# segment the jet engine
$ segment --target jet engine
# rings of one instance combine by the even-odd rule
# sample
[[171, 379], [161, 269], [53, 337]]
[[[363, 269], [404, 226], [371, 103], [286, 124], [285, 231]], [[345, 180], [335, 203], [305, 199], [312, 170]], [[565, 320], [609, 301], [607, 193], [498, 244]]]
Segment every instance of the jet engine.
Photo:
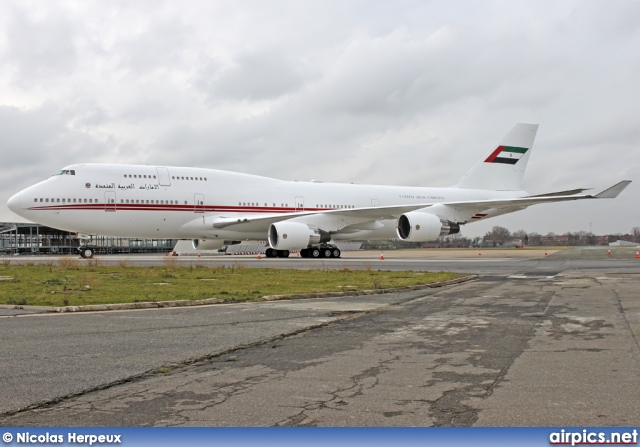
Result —
[[193, 239], [192, 244], [193, 248], [197, 250], [216, 250], [221, 248], [226, 245], [230, 245], [239, 244], [241, 241], [226, 241], [218, 239], [210, 239], [212, 240], [204, 239]]
[[310, 246], [331, 241], [331, 235], [325, 231], [312, 229], [307, 225], [302, 223], [285, 221], [271, 224], [268, 231], [268, 242], [273, 249], [280, 250], [293, 250], [306, 248]]
[[427, 242], [436, 240], [440, 236], [460, 233], [460, 229], [459, 224], [439, 218], [437, 215], [421, 212], [409, 212], [400, 216], [397, 223], [397, 235], [401, 240], [409, 242]]

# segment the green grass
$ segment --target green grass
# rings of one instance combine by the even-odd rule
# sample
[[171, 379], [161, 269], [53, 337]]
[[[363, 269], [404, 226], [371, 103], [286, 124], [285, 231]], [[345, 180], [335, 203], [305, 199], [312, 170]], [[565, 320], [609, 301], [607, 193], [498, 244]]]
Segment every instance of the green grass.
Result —
[[238, 266], [230, 268], [212, 268], [200, 266], [179, 266], [169, 258], [165, 265], [157, 267], [100, 266], [98, 261], [83, 264], [73, 259], [65, 259], [53, 265], [0, 265], [0, 304], [56, 306], [123, 303], [149, 301], [186, 300], [220, 298], [230, 302], [250, 300], [267, 295], [382, 289], [423, 284], [450, 279], [462, 276], [454, 273], [398, 272], [364, 270], [288, 270], [263, 268], [253, 269]]

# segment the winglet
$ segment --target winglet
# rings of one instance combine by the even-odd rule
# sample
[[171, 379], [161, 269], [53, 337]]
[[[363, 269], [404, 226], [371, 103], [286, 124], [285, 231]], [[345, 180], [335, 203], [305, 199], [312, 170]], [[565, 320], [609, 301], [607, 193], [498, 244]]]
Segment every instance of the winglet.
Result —
[[626, 180], [627, 181], [622, 181], [611, 187], [601, 192], [594, 196], [594, 198], [616, 198], [632, 181]]

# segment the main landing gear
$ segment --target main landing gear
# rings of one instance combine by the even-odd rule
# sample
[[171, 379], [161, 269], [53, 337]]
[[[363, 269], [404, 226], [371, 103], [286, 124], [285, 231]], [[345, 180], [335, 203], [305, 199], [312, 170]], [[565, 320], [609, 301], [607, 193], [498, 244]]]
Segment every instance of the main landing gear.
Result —
[[266, 257], [274, 258], [277, 257], [281, 258], [285, 258], [289, 257], [291, 251], [287, 250], [276, 250], [272, 248], [267, 248], [265, 252]]
[[322, 245], [324, 246], [313, 247], [300, 250], [300, 256], [304, 258], [340, 258], [341, 252], [336, 246], [330, 245]]
[[82, 246], [77, 248], [80, 253], [80, 256], [85, 259], [88, 259], [93, 257], [94, 253], [95, 253], [94, 248], [86, 246]]
[[[341, 252], [335, 245], [323, 245], [321, 246], [313, 247], [300, 250], [300, 256], [303, 258], [340, 258]], [[290, 256], [289, 250], [276, 250], [272, 248], [268, 248], [264, 251], [267, 258], [286, 258]]]

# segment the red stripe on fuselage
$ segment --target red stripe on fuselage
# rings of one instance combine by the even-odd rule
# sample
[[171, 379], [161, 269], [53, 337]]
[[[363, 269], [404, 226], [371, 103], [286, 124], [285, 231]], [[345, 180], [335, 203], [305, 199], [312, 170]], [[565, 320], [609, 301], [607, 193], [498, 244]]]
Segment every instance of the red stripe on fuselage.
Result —
[[60, 205], [36, 207], [30, 207], [29, 210], [57, 211], [64, 210], [85, 210], [102, 211], [106, 210], [137, 211], [156, 211], [219, 212], [254, 213], [289, 213], [299, 211], [329, 211], [334, 209], [322, 208], [323, 209], [314, 208], [306, 208], [302, 209], [277, 207], [273, 208], [259, 207], [216, 206], [192, 205], [140, 204], [72, 204], [70, 205]]

